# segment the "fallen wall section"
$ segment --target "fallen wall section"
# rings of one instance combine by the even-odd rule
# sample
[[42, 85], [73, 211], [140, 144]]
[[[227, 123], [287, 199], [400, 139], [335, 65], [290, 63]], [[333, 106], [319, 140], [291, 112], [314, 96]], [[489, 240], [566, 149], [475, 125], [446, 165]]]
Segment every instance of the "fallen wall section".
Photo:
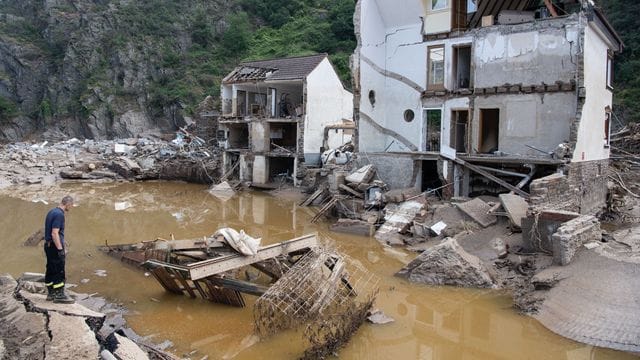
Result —
[[564, 266], [569, 264], [577, 251], [583, 244], [594, 241], [600, 241], [602, 234], [599, 222], [594, 216], [582, 216], [561, 224], [563, 225], [552, 235], [553, 262]]

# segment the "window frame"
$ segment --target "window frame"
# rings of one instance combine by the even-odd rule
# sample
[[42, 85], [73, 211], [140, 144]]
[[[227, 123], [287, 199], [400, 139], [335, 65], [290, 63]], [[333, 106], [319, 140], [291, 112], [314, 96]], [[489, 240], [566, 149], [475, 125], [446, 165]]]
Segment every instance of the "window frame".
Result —
[[[446, 81], [446, 57], [445, 44], [429, 46], [427, 48], [427, 90], [444, 90]], [[442, 64], [443, 62], [442, 71], [442, 83], [431, 83], [431, 78], [432, 80], [433, 75], [431, 71], [432, 69], [432, 65], [431, 52], [436, 49], [442, 49]]]
[[613, 90], [614, 65], [613, 60], [614, 62], [614, 57], [613, 53], [609, 50], [607, 51], [606, 70], [606, 88], [609, 90]]
[[[433, 0], [431, 0], [429, 1], [430, 7], [430, 11], [434, 12], [436, 11], [440, 11], [449, 9], [449, 4], [450, 0], [441, 0], [444, 1], [444, 5], [442, 7], [438, 8], [434, 8]], [[435, 0], [437, 1], [439, 0]]]

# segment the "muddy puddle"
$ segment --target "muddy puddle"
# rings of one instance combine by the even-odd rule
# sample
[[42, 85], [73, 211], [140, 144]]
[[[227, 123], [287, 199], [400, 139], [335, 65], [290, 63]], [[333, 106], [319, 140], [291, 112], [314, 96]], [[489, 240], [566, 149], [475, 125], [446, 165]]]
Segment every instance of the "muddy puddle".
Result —
[[505, 293], [412, 285], [392, 275], [416, 255], [386, 248], [373, 239], [332, 233], [327, 230], [327, 224], [309, 224], [314, 211], [296, 206], [295, 198], [288, 196], [271, 196], [260, 193], [243, 193], [225, 201], [209, 195], [202, 186], [179, 183], [149, 182], [116, 184], [64, 184], [51, 188], [25, 187], [0, 193], [0, 245], [3, 249], [0, 270], [16, 276], [25, 271], [44, 271], [42, 247], [23, 247], [21, 242], [42, 225], [44, 215], [66, 192], [75, 195], [78, 206], [68, 215], [66, 236], [70, 244], [67, 273], [69, 283], [78, 284], [78, 291], [99, 294], [130, 309], [129, 324], [136, 332], [160, 342], [168, 339], [175, 345], [169, 350], [177, 355], [200, 359], [207, 355], [212, 359], [293, 359], [302, 352], [300, 336], [288, 332], [260, 342], [252, 334], [252, 306], [255, 298], [247, 295], [248, 308], [240, 309], [165, 293], [153, 278], [97, 251], [96, 246], [106, 244], [129, 243], [159, 238], [187, 239], [210, 234], [220, 227], [243, 229], [252, 236], [263, 238], [263, 244], [278, 242], [311, 232], [318, 232], [321, 238], [362, 263], [382, 279], [376, 306], [395, 319], [394, 323], [385, 326], [365, 324], [340, 354], [341, 359], [555, 359], [579, 360], [632, 359], [631, 355], [580, 344], [553, 334], [533, 319], [516, 314], [512, 309], [510, 299]]

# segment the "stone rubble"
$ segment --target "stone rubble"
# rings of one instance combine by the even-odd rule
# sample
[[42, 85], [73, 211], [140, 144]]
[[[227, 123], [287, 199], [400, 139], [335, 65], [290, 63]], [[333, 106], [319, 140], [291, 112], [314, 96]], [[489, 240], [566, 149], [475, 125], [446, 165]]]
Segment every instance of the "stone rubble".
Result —
[[[5, 359], [160, 359], [171, 360], [175, 357], [141, 341], [134, 333], [128, 338], [114, 332], [120, 330], [131, 333], [124, 325], [124, 318], [113, 315], [118, 313], [113, 306], [102, 299], [80, 294], [71, 294], [77, 298], [75, 304], [57, 304], [46, 300], [46, 289], [43, 282], [37, 281], [44, 279], [42, 274], [25, 273], [23, 277], [17, 281], [9, 275], [0, 275], [0, 358]], [[90, 309], [86, 306], [93, 306], [95, 310]], [[101, 309], [105, 312], [95, 311]]]
[[25, 142], [9, 144], [0, 147], [0, 189], [15, 185], [28, 185], [35, 184], [50, 185], [63, 179], [82, 180], [112, 180], [116, 179], [137, 180], [159, 179], [178, 180], [206, 183], [214, 182], [219, 176], [220, 157], [217, 149], [208, 147], [201, 141], [185, 142], [184, 136], [181, 141], [167, 141], [157, 138], [139, 138], [95, 141], [89, 139], [82, 141], [75, 138], [51, 144], [47, 142], [35, 144]]

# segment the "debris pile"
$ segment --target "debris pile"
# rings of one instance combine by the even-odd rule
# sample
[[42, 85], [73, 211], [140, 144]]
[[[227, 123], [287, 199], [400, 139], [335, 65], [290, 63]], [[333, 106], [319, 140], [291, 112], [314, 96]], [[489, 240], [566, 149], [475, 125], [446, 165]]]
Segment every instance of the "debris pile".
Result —
[[[212, 236], [191, 240], [158, 240], [133, 244], [100, 247], [101, 250], [126, 262], [146, 268], [166, 291], [193, 297], [199, 296], [210, 301], [240, 307], [247, 305], [242, 294], [259, 296], [254, 307], [255, 331], [261, 336], [268, 336], [285, 329], [296, 328], [306, 323], [304, 334], [310, 345], [303, 357], [313, 359], [331, 354], [344, 344], [365, 320], [377, 293], [377, 277], [349, 258], [337, 252], [319, 247], [316, 235], [308, 235], [271, 245], [259, 247], [260, 239], [256, 239], [230, 228], [222, 228]], [[259, 276], [249, 276], [247, 265], [261, 272]], [[241, 279], [244, 274], [248, 279]]]
[[75, 304], [57, 304], [46, 300], [46, 290], [43, 274], [25, 273], [17, 281], [8, 275], [0, 276], [0, 305], [3, 315], [0, 319], [1, 354], [4, 358], [27, 359], [69, 359], [73, 358], [112, 359], [148, 359], [171, 360], [176, 358], [144, 340], [124, 325], [123, 310], [101, 298], [97, 298], [89, 295], [72, 293], [76, 300]]
[[61, 179], [79, 179], [84, 180], [117, 179], [142, 180], [153, 179], [172, 179], [199, 182], [214, 182], [219, 176], [219, 156], [217, 148], [209, 147], [204, 140], [181, 128], [172, 142], [157, 138], [138, 138], [98, 141], [89, 139], [82, 141], [75, 138], [51, 144], [46, 141], [38, 144], [24, 143], [7, 144], [0, 149], [0, 188], [18, 184], [40, 184], [49, 185]]
[[254, 319], [257, 333], [263, 337], [268, 336], [285, 329], [293, 329], [305, 326], [304, 334], [309, 345], [302, 359], [317, 359], [333, 354], [339, 347], [345, 344], [365, 320], [377, 294], [377, 277], [346, 256], [325, 249], [314, 248], [303, 257], [256, 302], [254, 309]]
[[640, 124], [629, 123], [621, 130], [611, 135], [610, 143], [611, 153], [611, 161], [609, 169], [609, 183], [610, 197], [608, 203], [608, 211], [604, 218], [610, 222], [627, 223], [637, 223], [640, 218]]

